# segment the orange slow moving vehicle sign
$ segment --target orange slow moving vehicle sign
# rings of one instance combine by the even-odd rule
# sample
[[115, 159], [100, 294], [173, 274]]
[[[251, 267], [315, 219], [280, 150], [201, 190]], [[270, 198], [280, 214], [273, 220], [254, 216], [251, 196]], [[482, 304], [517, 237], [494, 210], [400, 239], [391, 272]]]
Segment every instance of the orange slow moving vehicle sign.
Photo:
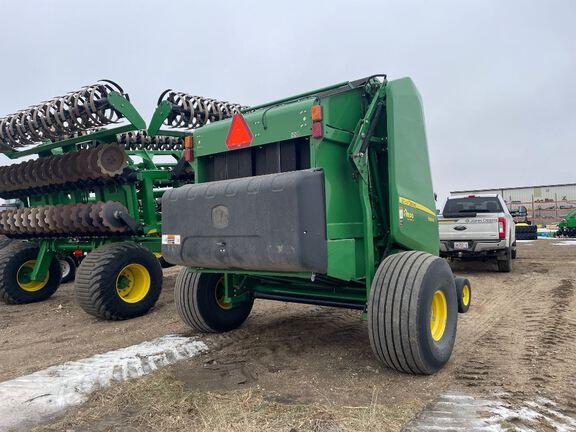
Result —
[[246, 147], [250, 145], [253, 139], [253, 135], [244, 117], [240, 114], [235, 114], [232, 119], [231, 125], [226, 139], [226, 144], [229, 149], [236, 149]]

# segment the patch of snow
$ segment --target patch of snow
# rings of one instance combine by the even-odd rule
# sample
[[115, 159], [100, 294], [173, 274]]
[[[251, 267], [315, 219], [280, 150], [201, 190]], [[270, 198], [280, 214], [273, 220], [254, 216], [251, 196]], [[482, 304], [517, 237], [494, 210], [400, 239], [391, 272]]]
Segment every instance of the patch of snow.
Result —
[[0, 383], [0, 431], [31, 424], [71, 406], [80, 404], [85, 401], [90, 393], [97, 389], [108, 387], [112, 383], [142, 376], [162, 367], [194, 356], [208, 349], [205, 343], [192, 338], [173, 335], [168, 335], [153, 340], [80, 360], [68, 362], [11, 380]]
[[552, 245], [561, 246], [576, 246], [576, 240], [560, 240], [562, 241], [557, 241]]

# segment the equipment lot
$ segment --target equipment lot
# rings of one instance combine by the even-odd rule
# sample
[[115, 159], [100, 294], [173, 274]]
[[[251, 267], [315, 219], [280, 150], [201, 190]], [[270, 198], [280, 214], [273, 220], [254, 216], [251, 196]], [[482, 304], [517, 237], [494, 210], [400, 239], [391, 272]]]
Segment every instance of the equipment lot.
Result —
[[[505, 401], [512, 409], [546, 398], [556, 404], [555, 411], [567, 417], [553, 417], [568, 430], [576, 430], [575, 364], [576, 348], [573, 337], [576, 331], [576, 244], [551, 239], [520, 243], [513, 273], [501, 274], [481, 263], [455, 263], [453, 272], [469, 277], [473, 285], [473, 302], [469, 313], [460, 317], [454, 355], [446, 367], [433, 376], [411, 376], [384, 369], [372, 355], [365, 324], [358, 320], [359, 312], [311, 306], [259, 301], [245, 325], [236, 331], [219, 335], [199, 336], [211, 347], [209, 352], [151, 375], [96, 393], [86, 405], [69, 410], [64, 416], [36, 430], [143, 430], [238, 430], [335, 431], [362, 428], [369, 430], [400, 430], [434, 399], [450, 392], [462, 392], [469, 395]], [[165, 289], [155, 309], [149, 315], [123, 322], [104, 322], [88, 316], [74, 302], [72, 284], [65, 285], [47, 302], [17, 306], [0, 305], [0, 380], [4, 381], [53, 365], [141, 342], [166, 334], [193, 334], [179, 319], [174, 309], [172, 289], [178, 268], [165, 269]], [[555, 430], [544, 417], [519, 415], [507, 419], [500, 426], [528, 430]]]

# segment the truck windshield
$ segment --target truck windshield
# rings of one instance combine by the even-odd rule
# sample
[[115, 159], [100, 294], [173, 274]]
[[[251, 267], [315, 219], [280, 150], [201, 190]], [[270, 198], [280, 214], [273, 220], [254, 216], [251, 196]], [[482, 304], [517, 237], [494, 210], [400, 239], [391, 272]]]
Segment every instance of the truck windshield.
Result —
[[447, 200], [444, 210], [444, 213], [448, 213], [452, 214], [457, 213], [496, 213], [504, 211], [499, 201], [496, 197], [466, 197], [464, 198], [451, 198]]

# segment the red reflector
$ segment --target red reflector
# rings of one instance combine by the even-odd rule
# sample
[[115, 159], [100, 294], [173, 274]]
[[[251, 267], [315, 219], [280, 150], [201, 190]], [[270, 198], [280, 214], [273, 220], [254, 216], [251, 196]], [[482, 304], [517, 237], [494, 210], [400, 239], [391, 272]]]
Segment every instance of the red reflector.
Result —
[[194, 156], [192, 150], [193, 149], [185, 149], [184, 152], [184, 160], [189, 162], [194, 160]]
[[81, 257], [83, 254], [82, 250], [74, 250], [73, 253], [74, 256], [77, 257]]
[[501, 239], [506, 237], [506, 221], [504, 217], [500, 217], [498, 218], [498, 222], [499, 238]]
[[226, 141], [226, 144], [229, 149], [233, 149], [246, 147], [250, 145], [253, 139], [253, 135], [244, 117], [240, 114], [235, 114], [233, 117]]
[[312, 124], [312, 137], [315, 138], [322, 138], [323, 136], [323, 132], [322, 123], [318, 122]]
[[468, 195], [469, 198], [474, 198], [477, 196], [473, 195]]

